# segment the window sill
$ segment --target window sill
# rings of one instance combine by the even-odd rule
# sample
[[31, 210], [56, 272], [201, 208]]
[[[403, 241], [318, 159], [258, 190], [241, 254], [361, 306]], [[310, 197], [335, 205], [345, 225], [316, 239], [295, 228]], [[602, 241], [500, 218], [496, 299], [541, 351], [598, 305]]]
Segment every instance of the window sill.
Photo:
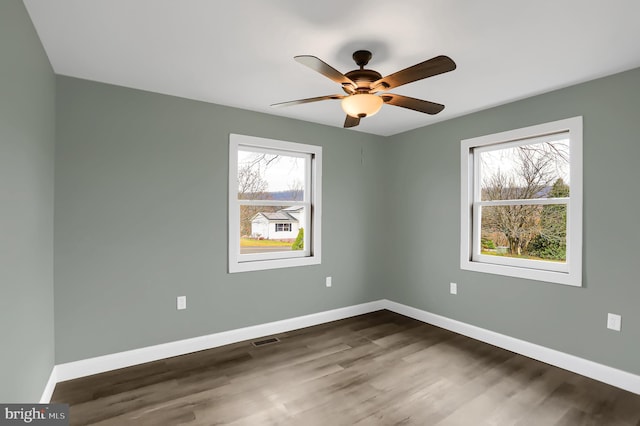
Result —
[[241, 262], [233, 261], [229, 263], [229, 273], [233, 273], [255, 271], [304, 266], [321, 264], [321, 260], [320, 256], [307, 256], [309, 257], [296, 258], [278, 259], [255, 261], [249, 261]]
[[575, 271], [563, 272], [533, 269], [527, 268], [484, 263], [463, 259], [461, 262], [461, 269], [465, 270], [527, 279], [546, 282], [566, 285], [578, 287], [582, 287], [582, 280], [581, 271]]

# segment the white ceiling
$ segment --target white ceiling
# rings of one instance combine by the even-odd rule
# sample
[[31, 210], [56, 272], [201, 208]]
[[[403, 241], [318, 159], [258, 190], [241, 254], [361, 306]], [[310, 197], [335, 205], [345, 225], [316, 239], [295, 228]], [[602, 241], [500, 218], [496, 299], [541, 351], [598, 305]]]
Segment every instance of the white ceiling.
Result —
[[342, 93], [337, 84], [293, 60], [294, 55], [315, 55], [343, 73], [357, 68], [351, 58], [353, 50], [368, 49], [375, 54], [368, 67], [386, 75], [444, 53], [459, 65], [455, 71], [396, 88], [392, 92], [445, 104], [445, 111], [432, 116], [388, 105], [353, 130], [382, 135], [390, 135], [548, 91], [640, 66], [640, 0], [547, 0], [525, 1], [503, 0], [355, 0], [347, 1], [325, 0], [24, 0], [55, 73], [341, 127], [345, 116], [337, 100], [273, 109], [268, 105], [295, 99]]

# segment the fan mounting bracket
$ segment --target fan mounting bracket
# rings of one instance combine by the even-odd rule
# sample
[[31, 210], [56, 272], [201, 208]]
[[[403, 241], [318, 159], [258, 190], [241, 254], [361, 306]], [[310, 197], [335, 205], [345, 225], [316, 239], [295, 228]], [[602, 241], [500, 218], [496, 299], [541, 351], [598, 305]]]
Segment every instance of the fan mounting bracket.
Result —
[[362, 69], [366, 66], [371, 59], [373, 54], [369, 51], [365, 50], [359, 50], [355, 52], [354, 52], [352, 56], [353, 59], [358, 66]]

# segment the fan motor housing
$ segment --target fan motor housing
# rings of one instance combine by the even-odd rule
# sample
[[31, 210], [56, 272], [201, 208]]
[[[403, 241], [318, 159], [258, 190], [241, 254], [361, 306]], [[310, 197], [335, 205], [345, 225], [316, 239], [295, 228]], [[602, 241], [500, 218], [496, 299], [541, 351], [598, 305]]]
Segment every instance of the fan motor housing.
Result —
[[370, 83], [378, 80], [382, 78], [382, 75], [376, 71], [367, 69], [358, 69], [346, 73], [345, 76], [347, 77], [357, 84], [359, 88], [364, 88], [369, 89]]

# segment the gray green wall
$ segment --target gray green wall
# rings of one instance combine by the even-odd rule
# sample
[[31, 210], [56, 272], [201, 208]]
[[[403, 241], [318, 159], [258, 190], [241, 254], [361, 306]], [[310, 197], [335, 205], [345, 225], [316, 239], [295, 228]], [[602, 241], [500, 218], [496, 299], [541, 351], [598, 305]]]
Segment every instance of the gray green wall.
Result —
[[0, 323], [2, 335], [0, 346], [0, 402], [30, 402], [39, 400], [54, 364], [53, 293], [53, 207], [55, 99], [55, 77], [22, 2], [18, 0], [2, 0], [0, 4], [0, 290]]
[[[635, 272], [635, 244], [640, 238], [634, 219], [640, 204], [637, 194], [640, 122], [636, 118], [640, 105], [640, 70], [634, 70], [387, 138], [58, 76], [56, 174], [56, 362], [60, 363], [365, 302], [382, 297], [638, 374], [640, 320], [634, 305], [640, 295]], [[571, 117], [584, 115], [584, 288], [577, 288], [459, 270], [460, 139]], [[324, 147], [324, 182], [323, 265], [233, 275], [227, 274], [226, 205], [228, 138], [230, 132], [316, 144]], [[615, 333], [604, 328], [607, 311], [623, 315], [623, 332]], [[188, 310], [175, 311], [175, 296], [188, 295]], [[448, 282], [458, 282], [459, 295], [448, 295]], [[324, 276], [334, 276], [334, 288], [324, 288]]]
[[[377, 262], [383, 237], [377, 231], [386, 219], [379, 208], [386, 177], [385, 145], [381, 137], [257, 113], [65, 77], [57, 77], [55, 293], [56, 363], [62, 363], [372, 301], [382, 297], [381, 265]], [[233, 274], [227, 273], [227, 231], [228, 145], [229, 132], [323, 146], [323, 222], [322, 265]], [[187, 295], [188, 310], [176, 311], [176, 296]], [[325, 276], [333, 276], [333, 288], [324, 287]]]
[[[640, 286], [638, 263], [640, 229], [638, 225], [640, 168], [640, 68], [631, 71], [480, 112], [395, 136], [389, 160], [392, 166], [389, 202], [397, 207], [394, 212], [395, 222], [407, 226], [398, 226], [390, 246], [390, 281], [385, 294], [388, 299], [635, 373], [640, 375]], [[584, 236], [583, 265], [584, 287], [578, 288], [460, 270], [459, 266], [460, 216], [460, 140], [579, 115], [584, 116]], [[622, 314], [622, 333], [606, 330], [607, 312]], [[458, 296], [449, 295], [449, 282], [458, 282]]]

